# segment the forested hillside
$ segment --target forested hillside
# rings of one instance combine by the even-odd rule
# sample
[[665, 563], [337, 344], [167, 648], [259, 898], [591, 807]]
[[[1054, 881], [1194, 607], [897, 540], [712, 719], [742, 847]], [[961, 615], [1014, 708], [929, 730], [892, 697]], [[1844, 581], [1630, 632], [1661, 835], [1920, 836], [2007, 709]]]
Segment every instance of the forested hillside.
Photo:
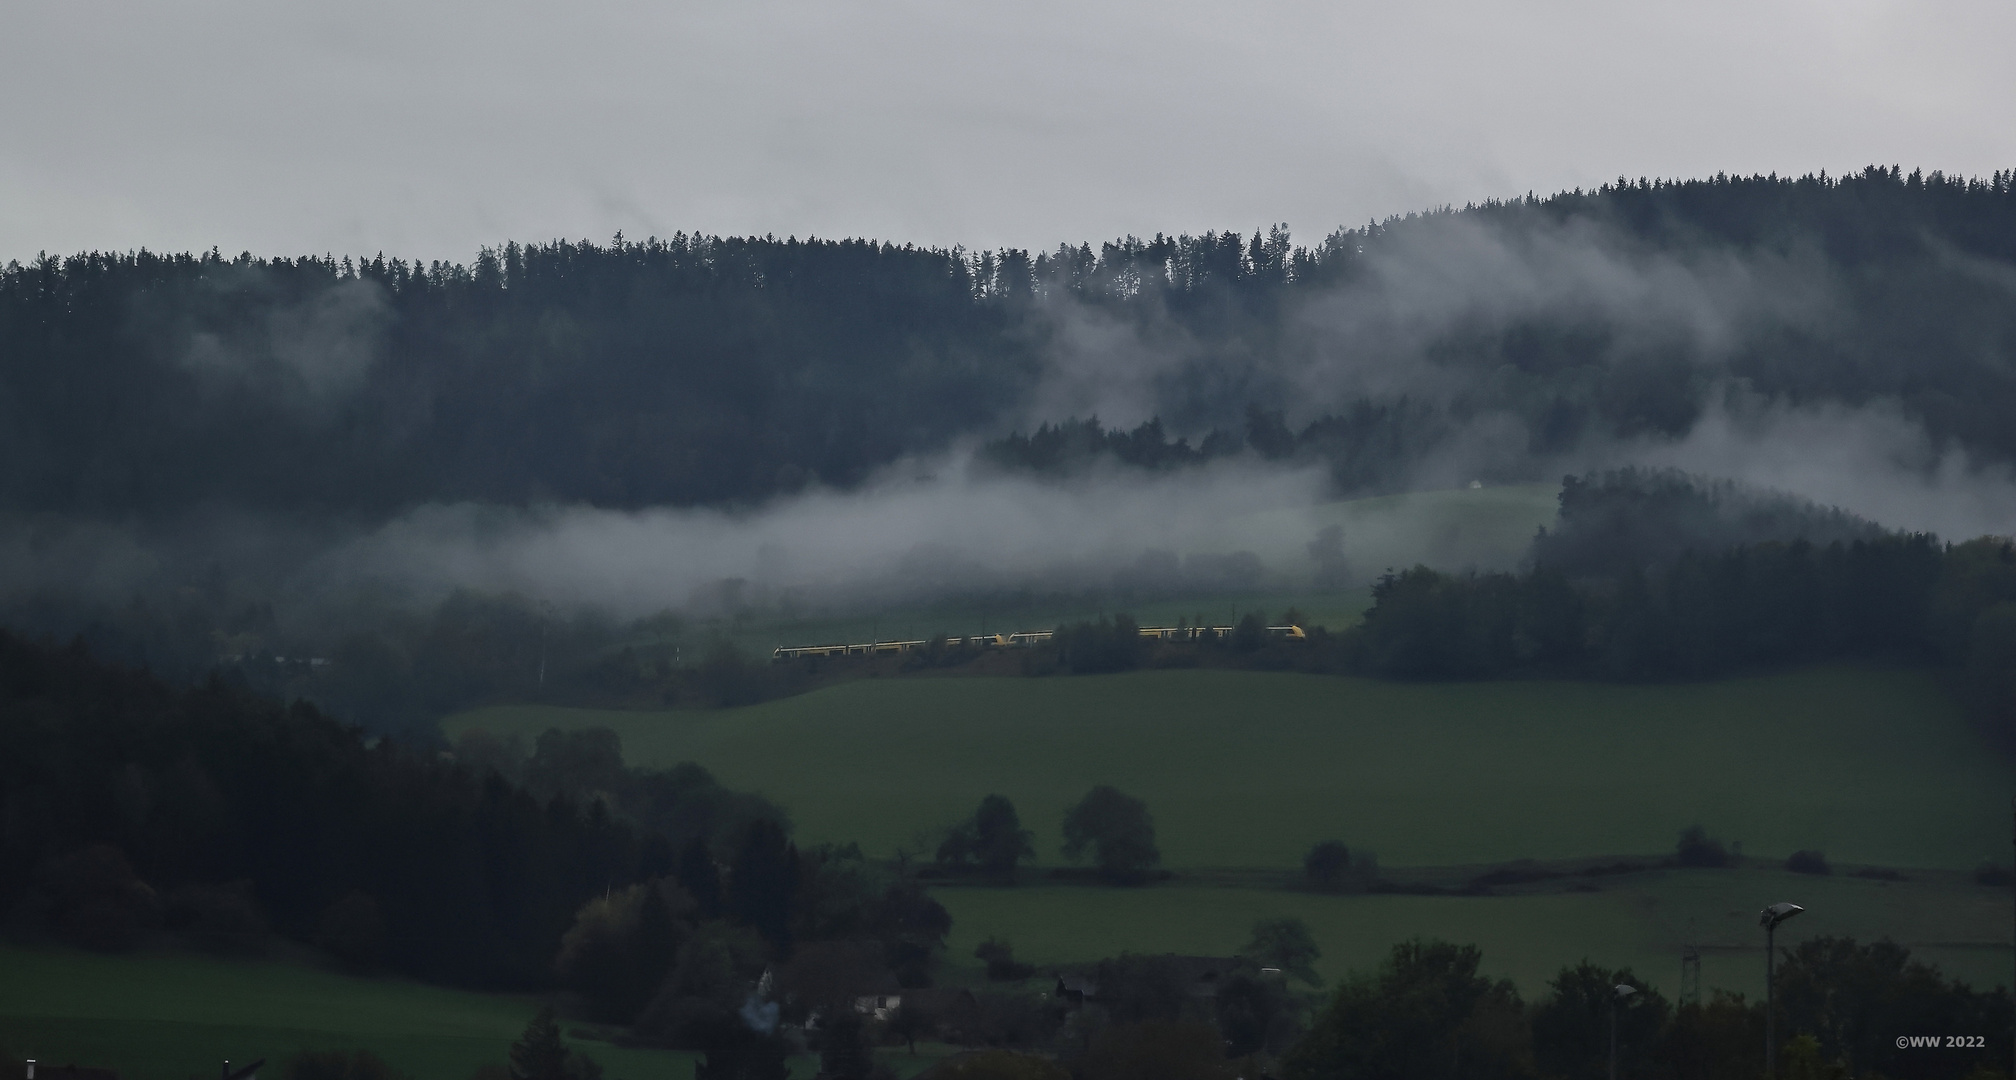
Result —
[[[1480, 579], [1400, 574], [1383, 595], [1477, 623], [1429, 648], [1381, 652], [1364, 670], [1419, 675], [1533, 670], [1668, 678], [1814, 658], [1807, 634], [1764, 638], [1704, 665], [1621, 654], [1578, 637], [1608, 615], [1567, 627], [1571, 645], [1543, 650], [1508, 616], [1505, 547], [1463, 543], [1482, 524], [1368, 520], [1352, 537], [1304, 512], [1338, 496], [1590, 477], [1688, 445], [1713, 450], [1668, 492], [1654, 471], [1615, 490], [1570, 482], [1559, 529], [1532, 550], [1540, 564], [1631, 584], [1624, 561], [1668, 563], [1691, 549], [1702, 574], [1729, 544], [1873, 542], [1884, 529], [1961, 541], [2014, 528], [2008, 482], [2016, 440], [2016, 170], [1970, 180], [1873, 168], [1854, 176], [1644, 181], [1392, 219], [1296, 245], [1284, 227], [977, 254], [873, 242], [713, 237], [501, 245], [462, 265], [369, 258], [89, 253], [0, 269], [0, 623], [189, 683], [220, 667], [373, 728], [428, 738], [434, 716], [492, 700], [724, 704], [781, 692], [704, 627], [754, 611], [858, 614], [958, 597], [982, 613], [1023, 592], [1072, 597], [1071, 610], [1117, 612], [1187, 589], [1196, 595], [1364, 588], [1387, 566], [1487, 571]], [[1581, 587], [1584, 613], [1632, 611], [1619, 587]], [[1741, 466], [1772, 447], [1793, 466], [1768, 471], [1763, 492]], [[1724, 475], [1750, 481], [1700, 502]], [[1773, 433], [1770, 416], [1821, 425]]]
[[[1059, 246], [1054, 252], [931, 250], [866, 241], [705, 237], [502, 245], [464, 266], [345, 255], [295, 259], [139, 252], [46, 256], [0, 273], [0, 509], [130, 519], [221, 507], [372, 519], [425, 502], [585, 503], [614, 508], [751, 501], [813, 483], [848, 486], [898, 456], [1082, 414], [1119, 394], [1065, 392], [1092, 371], [1118, 375], [1132, 411], [1163, 422], [1130, 443], [1007, 441], [992, 452], [999, 463], [1053, 471], [1091, 453], [1156, 465], [1233, 452], [1324, 458], [1346, 491], [1388, 486], [1423, 455], [1494, 418], [1530, 453], [1500, 455], [1499, 474], [1533, 472], [1540, 457], [1590, 439], [1681, 434], [1730, 385], [1786, 403], [1893, 401], [1935, 439], [1990, 459], [2015, 459], [2016, 192], [2009, 172], [1976, 181], [1874, 168], [1846, 178], [1733, 178], [1631, 184], [1388, 220], [1296, 247], [1285, 228]], [[1155, 446], [1181, 435], [1189, 454]]]

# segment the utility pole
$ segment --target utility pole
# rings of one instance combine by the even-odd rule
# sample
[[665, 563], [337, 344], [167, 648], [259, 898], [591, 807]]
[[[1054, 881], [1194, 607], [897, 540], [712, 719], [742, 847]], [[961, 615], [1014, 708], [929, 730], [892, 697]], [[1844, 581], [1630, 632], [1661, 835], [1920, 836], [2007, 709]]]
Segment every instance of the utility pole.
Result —
[[1776, 1076], [1775, 1009], [1775, 930], [1777, 925], [1805, 910], [1798, 905], [1782, 902], [1765, 908], [1760, 913], [1760, 922], [1767, 932], [1766, 1056], [1765, 1077]]
[[1698, 948], [1690, 943], [1683, 946], [1681, 962], [1681, 978], [1679, 996], [1679, 1005], [1698, 1005], [1700, 997], [1699, 987], [1700, 981], [1700, 954]]
[[1767, 924], [1767, 977], [1765, 1077], [1776, 1077], [1775, 1030], [1775, 981], [1774, 972], [1775, 950], [1775, 922]]
[[1609, 1080], [1618, 1080], [1619, 1049], [1618, 1044], [1618, 1015], [1623, 1001], [1636, 992], [1636, 988], [1627, 984], [1617, 984], [1613, 988], [1610, 1012], [1610, 1031]]

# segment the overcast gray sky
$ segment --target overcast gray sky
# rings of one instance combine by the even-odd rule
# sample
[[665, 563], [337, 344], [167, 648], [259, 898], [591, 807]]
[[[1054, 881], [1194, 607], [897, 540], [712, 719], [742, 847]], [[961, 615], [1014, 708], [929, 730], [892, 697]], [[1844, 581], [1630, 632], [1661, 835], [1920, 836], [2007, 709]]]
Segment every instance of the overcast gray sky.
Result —
[[1034, 0], [989, 4], [887, 0], [746, 0], [702, 3], [355, 0], [340, 3], [5, 0], [0, 32], [0, 260], [89, 248], [249, 249], [259, 253], [373, 252], [460, 260], [499, 240], [702, 232], [843, 235], [987, 247], [1288, 222], [1305, 241], [1339, 225], [1431, 205], [1593, 184], [1617, 176], [1854, 169], [1874, 161], [1981, 174], [2016, 165], [2016, 5], [2006, 0], [1692, 0], [1685, 2], [1198, 3], [1185, 0]]

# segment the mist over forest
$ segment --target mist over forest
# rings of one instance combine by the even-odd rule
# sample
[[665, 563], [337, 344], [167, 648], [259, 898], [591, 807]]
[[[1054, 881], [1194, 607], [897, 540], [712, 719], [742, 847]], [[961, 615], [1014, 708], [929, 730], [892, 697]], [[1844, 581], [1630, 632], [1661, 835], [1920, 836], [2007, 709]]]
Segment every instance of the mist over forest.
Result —
[[248, 655], [330, 656], [362, 634], [417, 639], [448, 603], [497, 606], [528, 626], [568, 620], [602, 643], [630, 620], [704, 618], [750, 609], [833, 611], [1015, 592], [1177, 597], [1282, 585], [1362, 588], [1391, 566], [1491, 571], [1531, 566], [1538, 552], [1409, 532], [1406, 520], [1326, 537], [1309, 507], [1380, 494], [1560, 482], [1626, 468], [1673, 506], [1709, 506], [1686, 527], [1602, 533], [1610, 569], [1734, 543], [1929, 533], [1954, 541], [2016, 528], [2016, 176], [1969, 179], [1873, 167], [1857, 175], [1649, 181], [1416, 214], [1300, 241], [1284, 227], [1063, 244], [1051, 251], [927, 249], [877, 241], [705, 236], [500, 245], [461, 266], [358, 254], [289, 258], [136, 252], [46, 256], [0, 275], [0, 622], [39, 635], [84, 634], [101, 651], [184, 678]]
[[[463, 265], [382, 256], [87, 253], [0, 270], [0, 949], [64, 968], [72, 946], [159, 963], [179, 949], [335, 977], [372, 996], [400, 979], [541, 997], [542, 1010], [479, 1080], [598, 1080], [582, 1045], [688, 1055], [695, 1077], [782, 1080], [816, 1050], [824, 1080], [894, 1080], [898, 1048], [950, 1051], [925, 1077], [1596, 1076], [1627, 1026], [1633, 1076], [1755, 1076], [1757, 1042], [1792, 1075], [1985, 1077], [1986, 1046], [2006, 1046], [2010, 999], [1933, 967], [1931, 954], [1985, 971], [1987, 894], [2012, 882], [2000, 835], [2016, 707], [2016, 169], [1979, 180], [1873, 167], [1857, 175], [1648, 181], [1408, 215], [1299, 242], [1285, 226], [989, 252], [770, 236], [502, 243]], [[1820, 930], [1785, 950], [1764, 1003], [1702, 985], [1701, 954], [1750, 963], [1749, 894], [1796, 887]], [[1583, 956], [1534, 998], [1429, 927], [1455, 912], [1535, 955]], [[1413, 937], [1325, 992], [1315, 929], [1351, 946], [1404, 925]], [[1878, 1012], [1973, 1043], [1915, 1073]], [[374, 1054], [303, 1047], [288, 1076], [395, 1076]], [[1664, 964], [1680, 954], [1673, 1004], [1617, 958]], [[175, 1003], [219, 994], [177, 975]], [[1255, 913], [1244, 947], [1219, 931]]]

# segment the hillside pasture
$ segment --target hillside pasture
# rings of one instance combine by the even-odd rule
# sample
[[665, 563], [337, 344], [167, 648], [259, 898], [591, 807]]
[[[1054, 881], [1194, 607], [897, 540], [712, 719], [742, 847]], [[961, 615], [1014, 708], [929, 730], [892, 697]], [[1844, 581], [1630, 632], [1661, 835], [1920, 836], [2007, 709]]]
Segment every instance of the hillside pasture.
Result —
[[1970, 870], [1983, 860], [2007, 860], [2009, 802], [2016, 779], [2006, 759], [1987, 748], [1929, 672], [1831, 667], [1708, 683], [1656, 685], [1531, 682], [1425, 684], [1221, 670], [1164, 671], [1076, 677], [863, 679], [743, 709], [641, 712], [510, 706], [460, 713], [443, 723], [450, 737], [475, 727], [533, 738], [547, 728], [605, 726], [618, 731], [631, 766], [700, 762], [730, 786], [762, 792], [790, 809], [800, 842], [859, 840], [870, 853], [924, 852], [989, 791], [1010, 797], [1035, 835], [1039, 861], [1057, 865], [1062, 811], [1094, 784], [1110, 783], [1147, 800], [1170, 868], [1294, 868], [1312, 843], [1331, 837], [1376, 853], [1387, 868], [1670, 852], [1681, 829], [1697, 823], [1750, 856], [1780, 859], [1796, 849], [1821, 849], [1837, 863]]
[[[128, 1080], [173, 1080], [214, 1075], [223, 1059], [243, 1064], [262, 1057], [276, 1066], [301, 1050], [368, 1049], [413, 1077], [463, 1080], [484, 1063], [505, 1064], [508, 1047], [536, 1012], [539, 1003], [530, 997], [456, 991], [398, 980], [351, 977], [293, 961], [221, 959], [178, 952], [108, 955], [0, 944], [0, 1045], [48, 1064], [72, 1063], [113, 1068]], [[637, 1080], [689, 1074], [692, 1054], [630, 1049], [576, 1039], [575, 1044], [604, 1065], [606, 1080]]]

